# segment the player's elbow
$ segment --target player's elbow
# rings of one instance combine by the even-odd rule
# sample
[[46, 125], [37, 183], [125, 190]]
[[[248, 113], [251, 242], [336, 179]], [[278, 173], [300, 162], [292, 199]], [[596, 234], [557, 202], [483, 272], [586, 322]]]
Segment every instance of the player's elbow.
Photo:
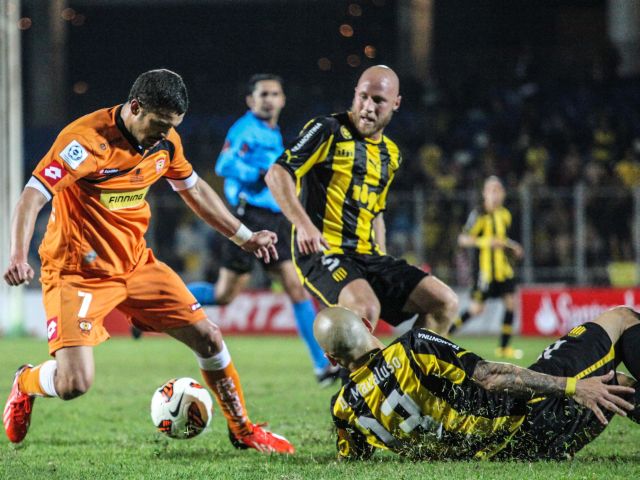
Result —
[[273, 191], [278, 185], [280, 171], [283, 168], [276, 164], [273, 164], [268, 170], [265, 176], [265, 182], [270, 190]]
[[499, 376], [495, 374], [492, 368], [490, 363], [485, 361], [480, 361], [477, 365], [473, 373], [473, 381], [479, 385], [484, 389], [490, 391], [494, 391], [499, 389], [498, 380]]

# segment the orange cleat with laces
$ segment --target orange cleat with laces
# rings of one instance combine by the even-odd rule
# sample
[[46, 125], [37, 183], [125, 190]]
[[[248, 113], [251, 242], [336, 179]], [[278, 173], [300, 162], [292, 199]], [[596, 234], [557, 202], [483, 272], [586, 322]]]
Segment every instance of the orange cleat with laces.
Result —
[[25, 437], [29, 428], [33, 404], [36, 397], [20, 392], [18, 385], [18, 379], [21, 373], [27, 368], [32, 368], [32, 365], [27, 364], [20, 367], [16, 372], [12, 388], [4, 409], [3, 416], [3, 423], [6, 434], [10, 441], [14, 443], [20, 443]]
[[295, 452], [294, 446], [284, 437], [268, 431], [263, 428], [266, 424], [252, 424], [252, 433], [241, 437], [237, 437], [229, 430], [229, 437], [233, 446], [238, 449], [245, 449], [252, 448], [262, 453], [269, 453], [292, 454]]

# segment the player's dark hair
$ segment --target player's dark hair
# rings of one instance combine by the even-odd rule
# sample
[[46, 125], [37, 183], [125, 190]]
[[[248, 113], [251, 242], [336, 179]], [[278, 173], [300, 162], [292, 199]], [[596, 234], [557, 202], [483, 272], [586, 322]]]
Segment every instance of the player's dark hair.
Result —
[[158, 69], [148, 71], [140, 75], [135, 81], [129, 94], [128, 101], [137, 99], [143, 107], [152, 110], [167, 110], [180, 115], [185, 113], [188, 107], [188, 98], [187, 89], [180, 75], [167, 69]]
[[258, 82], [263, 81], [271, 80], [276, 81], [284, 88], [283, 78], [278, 75], [269, 73], [262, 73], [260, 74], [256, 74], [252, 76], [249, 80], [247, 84], [247, 90], [246, 94], [251, 95], [254, 91]]

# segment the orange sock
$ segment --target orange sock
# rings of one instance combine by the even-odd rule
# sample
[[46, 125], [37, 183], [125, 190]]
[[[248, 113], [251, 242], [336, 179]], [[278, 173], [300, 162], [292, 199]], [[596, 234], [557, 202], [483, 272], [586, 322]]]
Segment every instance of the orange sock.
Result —
[[20, 375], [18, 379], [18, 387], [21, 392], [31, 395], [48, 396], [41, 387], [40, 382], [40, 369], [42, 365], [41, 364], [31, 368], [25, 368]]
[[252, 433], [252, 426], [247, 414], [247, 411], [238, 374], [233, 363], [229, 363], [226, 367], [220, 370], [201, 370], [202, 375], [206, 382], [213, 392], [233, 434], [237, 436], [244, 436]]

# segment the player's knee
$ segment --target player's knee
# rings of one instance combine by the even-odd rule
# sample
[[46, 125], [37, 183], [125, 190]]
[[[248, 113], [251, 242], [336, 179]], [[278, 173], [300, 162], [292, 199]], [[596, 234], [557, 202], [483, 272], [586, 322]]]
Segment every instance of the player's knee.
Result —
[[600, 320], [609, 324], [614, 324], [624, 330], [639, 323], [640, 323], [640, 314], [629, 306], [616, 306], [603, 313]]
[[459, 309], [459, 301], [458, 296], [452, 289], [448, 288], [441, 293], [440, 297], [441, 311], [447, 316], [452, 318], [456, 316]]
[[209, 321], [206, 326], [206, 328], [201, 331], [199, 336], [192, 348], [201, 358], [208, 358], [219, 352], [222, 347], [223, 342], [221, 330], [217, 325]]
[[218, 295], [216, 298], [216, 305], [221, 306], [225, 306], [231, 303], [233, 300], [235, 296], [234, 295], [229, 293], [230, 294], [226, 294]]
[[484, 311], [485, 307], [484, 303], [472, 302], [469, 307], [469, 312], [471, 316], [476, 316], [482, 314]]
[[374, 324], [379, 319], [380, 313], [380, 305], [376, 302], [369, 302], [363, 301], [347, 305], [340, 305], [351, 310], [358, 315], [365, 318]]
[[55, 387], [59, 397], [64, 400], [71, 400], [85, 394], [91, 387], [93, 380], [90, 375], [79, 373], [75, 373], [70, 375], [57, 375]]

